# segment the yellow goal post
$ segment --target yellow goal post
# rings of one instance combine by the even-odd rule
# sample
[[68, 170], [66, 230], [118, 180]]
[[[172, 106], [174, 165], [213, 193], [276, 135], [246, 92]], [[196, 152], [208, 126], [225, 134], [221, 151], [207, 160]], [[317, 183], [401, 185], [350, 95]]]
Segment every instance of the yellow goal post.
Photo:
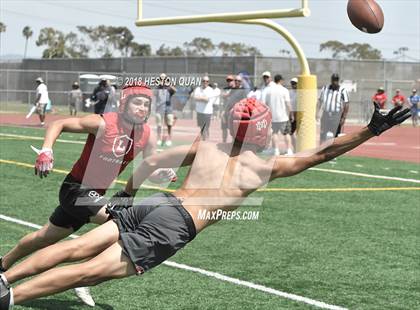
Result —
[[317, 80], [315, 75], [311, 75], [307, 59], [303, 51], [298, 42], [289, 31], [277, 23], [271, 20], [275, 18], [296, 17], [306, 17], [310, 16], [310, 11], [308, 5], [308, 0], [301, 0], [301, 7], [293, 9], [262, 10], [258, 11], [207, 14], [203, 15], [194, 15], [143, 19], [143, 0], [138, 0], [138, 4], [137, 19], [135, 23], [138, 27], [167, 25], [178, 24], [208, 23], [229, 23], [252, 24], [259, 25], [270, 28], [278, 33], [288, 42], [295, 52], [300, 64], [301, 71], [298, 77], [298, 96], [297, 100], [298, 104], [297, 132], [298, 136], [297, 141], [297, 150], [302, 151], [316, 147], [316, 116], [317, 94]]

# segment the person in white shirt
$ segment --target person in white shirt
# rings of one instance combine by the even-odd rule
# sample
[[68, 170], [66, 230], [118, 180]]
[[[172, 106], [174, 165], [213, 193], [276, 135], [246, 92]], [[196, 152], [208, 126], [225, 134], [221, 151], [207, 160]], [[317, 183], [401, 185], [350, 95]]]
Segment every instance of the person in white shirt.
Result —
[[297, 128], [297, 110], [298, 112], [297, 103], [297, 91], [298, 79], [295, 77], [290, 80], [290, 91], [289, 89], [290, 97], [291, 109], [291, 114], [293, 114], [293, 121], [291, 121], [291, 133], [292, 143], [295, 150], [296, 147], [296, 137], [295, 133]]
[[42, 126], [46, 125], [45, 124], [45, 118], [46, 108], [49, 101], [47, 86], [46, 85], [41, 77], [39, 77], [35, 80], [37, 84], [36, 93], [36, 98], [35, 103], [36, 111], [39, 116], [40, 121]]
[[266, 104], [267, 104], [266, 99], [267, 93], [270, 87], [276, 84], [272, 81], [271, 74], [269, 71], [266, 71], [262, 73], [263, 85], [261, 91], [261, 101]]
[[262, 93], [260, 89], [259, 90], [256, 86], [248, 93], [247, 98], [254, 98], [259, 101], [261, 101]]
[[280, 136], [279, 131], [284, 137], [287, 149], [287, 155], [293, 155], [293, 149], [291, 139], [291, 125], [290, 120], [293, 120], [293, 116], [291, 113], [290, 98], [289, 91], [281, 83], [283, 79], [281, 75], [276, 75], [274, 78], [275, 85], [270, 86], [266, 94], [266, 105], [270, 108], [272, 115], [272, 129], [273, 131], [272, 138], [274, 149], [274, 155], [280, 155]]
[[221, 89], [219, 88], [217, 83], [213, 83], [212, 85], [213, 91], [213, 95], [210, 99], [211, 103], [212, 101], [213, 109], [213, 115], [215, 119], [218, 119], [219, 117], [221, 101]]
[[197, 121], [197, 125], [200, 127], [202, 140], [208, 140], [209, 136], [209, 128], [211, 123], [211, 119], [213, 112], [213, 103], [211, 99], [214, 95], [214, 90], [209, 85], [209, 77], [205, 75], [202, 79], [202, 85], [195, 89], [192, 97], [196, 104]]

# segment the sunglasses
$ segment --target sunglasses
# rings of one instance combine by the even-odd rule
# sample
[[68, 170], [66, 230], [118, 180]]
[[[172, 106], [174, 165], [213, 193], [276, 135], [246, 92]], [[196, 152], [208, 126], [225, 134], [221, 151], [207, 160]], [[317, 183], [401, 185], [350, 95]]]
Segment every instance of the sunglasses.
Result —
[[230, 79], [226, 79], [226, 82], [232, 82], [234, 80]]

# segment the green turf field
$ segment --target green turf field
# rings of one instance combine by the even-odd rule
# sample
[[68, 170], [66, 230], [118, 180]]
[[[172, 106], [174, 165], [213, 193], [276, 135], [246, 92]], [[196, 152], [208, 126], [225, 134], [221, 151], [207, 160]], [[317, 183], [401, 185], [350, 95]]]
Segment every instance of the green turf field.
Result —
[[[337, 306], [352, 309], [420, 309], [420, 198], [419, 183], [369, 178], [312, 170], [294, 177], [276, 180], [268, 186], [274, 191], [258, 192], [252, 196], [264, 198], [263, 206], [243, 208], [260, 211], [257, 221], [223, 221], [199, 234], [193, 242], [169, 260], [199, 268]], [[162, 265], [142, 276], [104, 283], [91, 289], [99, 309], [109, 310], [142, 309], [320, 309], [309, 305], [193, 272]], [[0, 127], [0, 200], [0, 214], [41, 225], [45, 223], [58, 201], [58, 192], [61, 182], [82, 149], [82, 144], [59, 142], [54, 146], [55, 166], [58, 170], [42, 181], [33, 176], [33, 168], [21, 164], [32, 165], [35, 157], [28, 145], [41, 146], [41, 140], [6, 135], [43, 137], [43, 129]], [[320, 166], [322, 168], [409, 179], [420, 179], [420, 166], [415, 164], [366, 158], [340, 157], [335, 164], [327, 163]], [[31, 302], [15, 309], [88, 309], [71, 291]], [[0, 254], [6, 252], [25, 234], [34, 229], [0, 219]], [[84, 136], [75, 134], [64, 134], [59, 138], [71, 141], [84, 141]], [[144, 188], [138, 195], [145, 196], [155, 192]], [[126, 180], [128, 171], [121, 176], [121, 180]], [[182, 170], [177, 173], [182, 177], [186, 173]], [[119, 189], [123, 186], [118, 183], [114, 189]], [[77, 232], [82, 233], [93, 226]]]

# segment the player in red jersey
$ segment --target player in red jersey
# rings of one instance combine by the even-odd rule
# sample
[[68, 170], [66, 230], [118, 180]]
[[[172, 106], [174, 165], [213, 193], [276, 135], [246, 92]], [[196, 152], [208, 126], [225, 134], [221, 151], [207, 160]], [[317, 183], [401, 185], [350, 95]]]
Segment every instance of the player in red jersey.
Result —
[[378, 104], [380, 108], [380, 109], [384, 109], [387, 100], [387, 96], [383, 87], [379, 87], [376, 94], [372, 97], [372, 99], [373, 103]]
[[396, 91], [395, 95], [392, 99], [392, 104], [393, 102], [394, 107], [399, 106], [403, 106], [405, 104], [406, 100], [405, 96], [401, 94], [401, 93], [400, 89], [396, 89]]
[[[59, 135], [63, 132], [88, 133], [87, 140], [81, 155], [64, 181], [59, 192], [59, 205], [52, 214], [47, 224], [37, 231], [28, 234], [21, 239], [16, 246], [0, 259], [0, 272], [5, 271], [14, 264], [17, 260], [67, 237], [89, 222], [100, 224], [106, 223], [109, 216], [105, 211], [105, 205], [115, 205], [118, 196], [128, 200], [130, 196], [123, 191], [118, 192], [110, 202], [103, 196], [113, 181], [140, 152], [145, 158], [155, 153], [156, 139], [147, 122], [151, 111], [152, 90], [144, 85], [132, 85], [122, 89], [119, 112], [108, 113], [101, 115], [95, 114], [80, 118], [70, 118], [56, 121], [51, 124], [46, 131], [42, 150], [38, 150], [38, 155], [35, 165], [35, 173], [41, 177], [46, 177], [53, 167], [53, 153], [52, 148]], [[156, 182], [170, 180], [176, 176], [172, 169], [163, 169], [154, 174], [150, 180]]]

